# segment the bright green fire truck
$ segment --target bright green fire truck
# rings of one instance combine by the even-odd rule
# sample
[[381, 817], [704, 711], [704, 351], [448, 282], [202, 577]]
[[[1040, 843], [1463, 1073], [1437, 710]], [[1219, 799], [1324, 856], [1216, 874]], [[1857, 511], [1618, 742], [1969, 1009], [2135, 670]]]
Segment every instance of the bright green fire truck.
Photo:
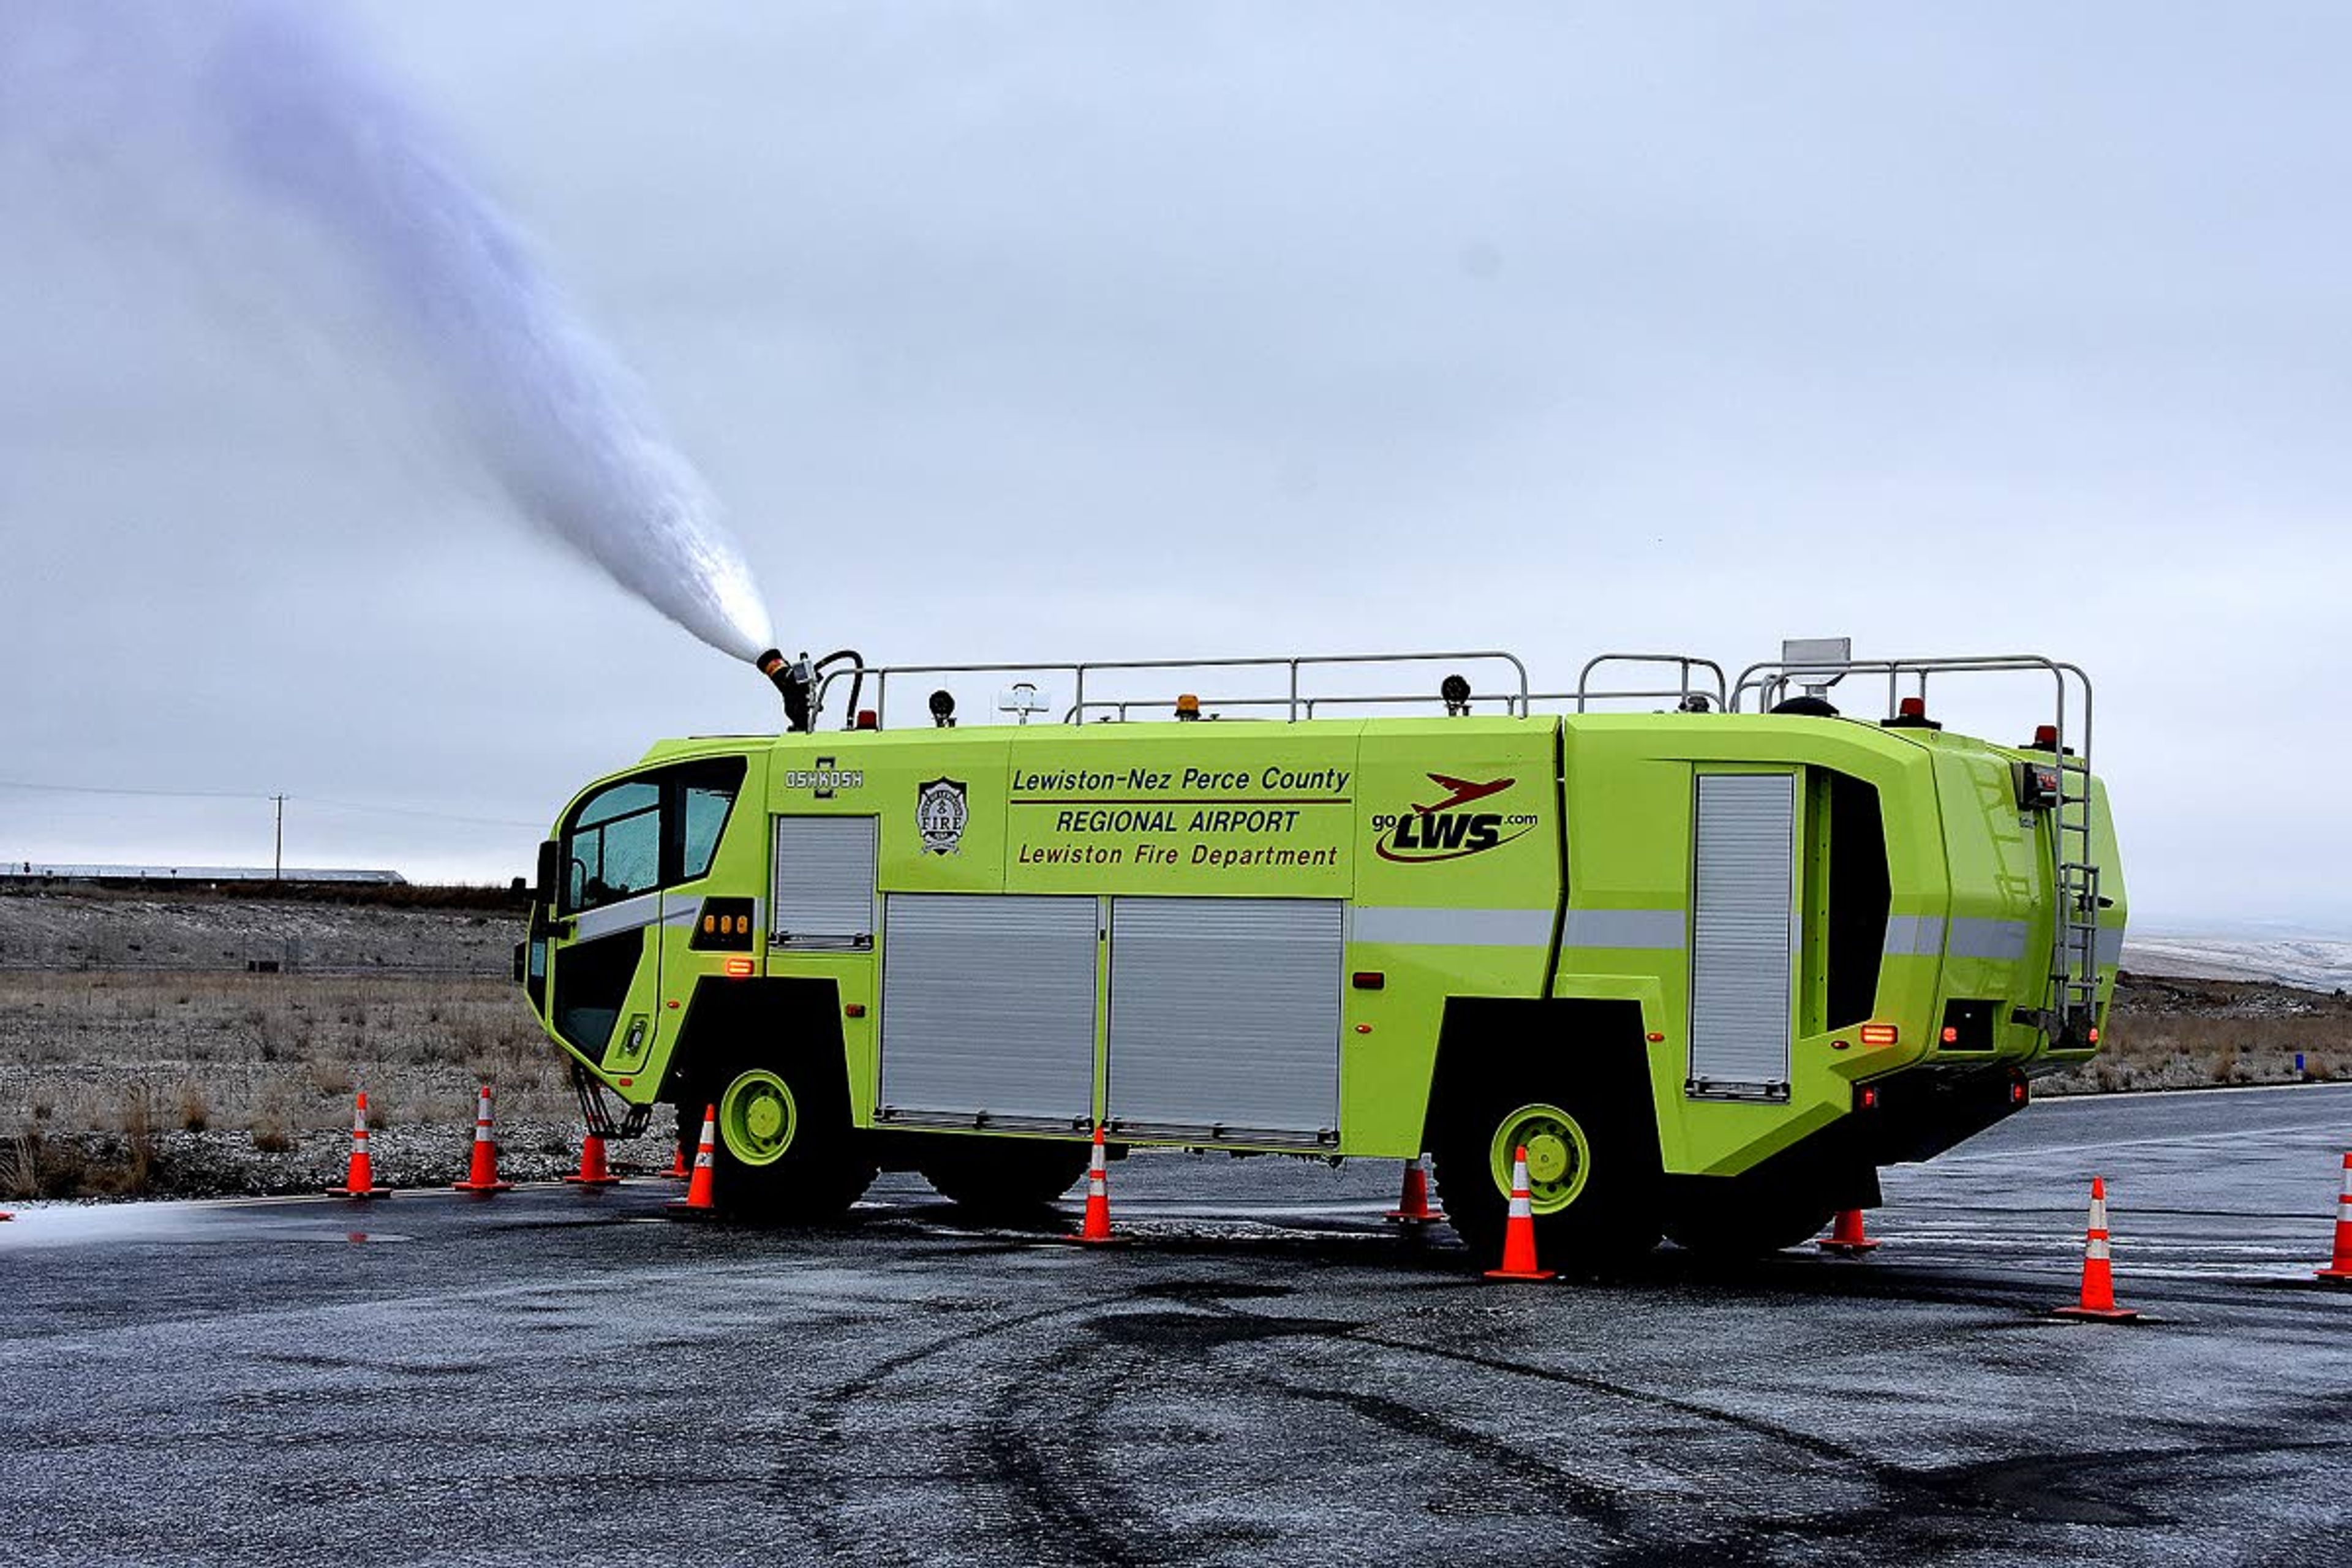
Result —
[[[1112, 1145], [1340, 1157], [1433, 1158], [1450, 1220], [1480, 1256], [1502, 1229], [1514, 1147], [1525, 1145], [1546, 1258], [1611, 1260], [1657, 1243], [1742, 1253], [1800, 1241], [1840, 1208], [1876, 1204], [1878, 1168], [1945, 1150], [2023, 1105], [2031, 1080], [2093, 1056], [2119, 956], [2126, 907], [2104, 790], [2089, 770], [2091, 687], [2078, 668], [2039, 657], [1856, 660], [1842, 640], [1813, 639], [1735, 677], [1694, 656], [1603, 655], [1567, 691], [1536, 692], [1517, 658], [1488, 653], [1046, 667], [867, 668], [854, 653], [761, 664], [786, 694], [787, 733], [667, 742], [572, 799], [546, 843], [517, 976], [547, 1032], [571, 1058], [593, 1126], [626, 1137], [667, 1102], [688, 1138], [715, 1104], [721, 1204], [806, 1218], [841, 1213], [882, 1169], [919, 1170], [947, 1198], [982, 1209], [1042, 1205], [1075, 1181], [1098, 1123]], [[2018, 744], [1941, 729], [1926, 699], [1990, 673], [2030, 693]], [[912, 724], [886, 725], [891, 689], [1013, 676], [997, 704], [1018, 722], [960, 725], [947, 684]], [[1402, 713], [1401, 670], [1445, 679], [1418, 715]], [[1257, 686], [1219, 700], [1178, 689], [1221, 680]], [[1832, 703], [1860, 687], [1881, 711], [1855, 717]], [[1071, 694], [1049, 711], [1036, 676]]]

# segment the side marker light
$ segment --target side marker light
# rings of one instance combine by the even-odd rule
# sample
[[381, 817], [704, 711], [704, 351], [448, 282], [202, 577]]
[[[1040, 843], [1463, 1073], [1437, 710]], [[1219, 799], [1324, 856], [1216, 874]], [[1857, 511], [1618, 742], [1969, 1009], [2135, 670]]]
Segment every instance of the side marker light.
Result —
[[1860, 1089], [1857, 1095], [1857, 1107], [1861, 1110], [1873, 1110], [1878, 1107], [1879, 1092], [1876, 1088], [1865, 1086]]
[[1368, 1035], [1372, 1032], [1372, 1026], [1368, 1023], [1360, 1023], [1355, 1026], [1355, 1032], [1360, 1035]]
[[1949, 1045], [1958, 1043], [1959, 1032], [1956, 1026], [1945, 1026], [1941, 1032], [1941, 1039], [1943, 1044]]
[[1647, 1034], [1646, 1038], [1651, 1044], [1663, 1043], [1666, 1037], [1664, 1032], [1653, 1031]]
[[1355, 989], [1377, 991], [1384, 988], [1384, 972], [1355, 972], [1350, 979]]

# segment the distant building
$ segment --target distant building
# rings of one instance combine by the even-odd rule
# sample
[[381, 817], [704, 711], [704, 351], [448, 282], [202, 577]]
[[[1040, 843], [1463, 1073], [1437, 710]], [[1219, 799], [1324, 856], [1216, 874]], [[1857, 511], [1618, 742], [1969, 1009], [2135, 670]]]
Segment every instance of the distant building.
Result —
[[406, 879], [391, 869], [289, 868], [280, 872], [270, 868], [47, 863], [22, 860], [0, 863], [0, 882], [50, 881], [54, 880], [153, 883], [267, 882], [353, 884], [379, 886], [405, 885]]

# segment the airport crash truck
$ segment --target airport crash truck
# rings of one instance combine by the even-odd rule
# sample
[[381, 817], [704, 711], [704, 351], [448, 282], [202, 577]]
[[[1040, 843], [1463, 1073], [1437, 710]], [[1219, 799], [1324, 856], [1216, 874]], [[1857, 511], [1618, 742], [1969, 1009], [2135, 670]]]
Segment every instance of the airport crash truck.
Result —
[[[721, 1205], [811, 1218], [845, 1210], [881, 1169], [914, 1169], [961, 1205], [1038, 1205], [1073, 1184], [1098, 1124], [1111, 1146], [1433, 1160], [1444, 1208], [1479, 1255], [1503, 1228], [1515, 1149], [1525, 1146], [1544, 1256], [1603, 1261], [1657, 1243], [1744, 1253], [1801, 1241], [1841, 1208], [1878, 1203], [1877, 1169], [1945, 1150], [2023, 1105], [2031, 1079], [2092, 1058], [2113, 985], [2126, 911], [2103, 788], [2089, 770], [2090, 685], [2075, 667], [2036, 657], [1861, 661], [1822, 638], [1731, 679], [1690, 656], [1603, 655], [1570, 692], [1532, 692], [1518, 659], [1494, 653], [1057, 667], [1076, 698], [1056, 715], [1026, 680], [999, 697], [1020, 721], [960, 726], [945, 687], [913, 726], [882, 723], [891, 679], [992, 677], [1012, 666], [870, 670], [853, 654], [762, 664], [787, 696], [788, 733], [667, 742], [572, 799], [545, 845], [517, 981], [573, 1068], [593, 1128], [641, 1133], [656, 1103], [677, 1105], [682, 1141], [716, 1108], [716, 1184]], [[1927, 682], [1990, 671], [2036, 679], [2025, 741], [2007, 746], [1943, 730], [1927, 712]], [[1416, 717], [1376, 691], [1301, 696], [1338, 674], [1470, 663], [1498, 672], [1479, 693], [1457, 671]], [[1273, 695], [1103, 697], [1173, 671], [1272, 670]], [[1885, 696], [1883, 713], [1841, 715], [1841, 681]], [[847, 678], [847, 724], [823, 721]], [[1655, 686], [1607, 689], [1629, 665]]]

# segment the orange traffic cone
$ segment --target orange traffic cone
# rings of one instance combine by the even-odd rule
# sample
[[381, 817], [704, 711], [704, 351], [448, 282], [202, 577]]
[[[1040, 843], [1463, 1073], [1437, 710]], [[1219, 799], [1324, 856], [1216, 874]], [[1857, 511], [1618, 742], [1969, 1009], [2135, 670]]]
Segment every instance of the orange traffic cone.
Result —
[[1831, 1236], [1816, 1242], [1820, 1249], [1842, 1256], [1853, 1257], [1863, 1255], [1881, 1246], [1880, 1241], [1866, 1235], [1864, 1212], [1857, 1208], [1838, 1211]]
[[16, 1217], [12, 1213], [5, 1211], [0, 1211], [0, 1222], [12, 1221]]
[[2347, 1152], [2343, 1162], [2344, 1171], [2337, 1206], [2332, 1262], [2329, 1267], [2315, 1271], [2317, 1279], [2339, 1285], [2352, 1283], [2352, 1152]]
[[1522, 1145], [1516, 1150], [1512, 1191], [1500, 1268], [1486, 1271], [1486, 1279], [1505, 1280], [1541, 1280], [1555, 1278], [1554, 1272], [1538, 1268], [1526, 1147]]
[[688, 1164], [683, 1142], [674, 1142], [674, 1155], [672, 1167], [659, 1174], [666, 1178], [684, 1181], [689, 1179], [691, 1173]]
[[618, 1184], [619, 1178], [610, 1173], [607, 1163], [604, 1139], [593, 1130], [584, 1135], [579, 1173], [562, 1178], [563, 1183], [589, 1187], [601, 1187]]
[[2113, 1288], [2109, 1237], [2103, 1178], [2093, 1177], [2084, 1268], [2078, 1304], [2055, 1309], [2055, 1315], [2100, 1321], [2130, 1321], [2140, 1316], [2137, 1310], [2116, 1307]]
[[699, 1218], [716, 1214], [714, 1192], [715, 1129], [715, 1104], [707, 1108], [686, 1197], [665, 1204], [664, 1210], [673, 1217]]
[[352, 1147], [344, 1187], [328, 1189], [329, 1195], [355, 1199], [387, 1196], [391, 1189], [375, 1187], [373, 1184], [367, 1119], [367, 1097], [362, 1090], [356, 1097], [352, 1132]]
[[478, 1091], [477, 1119], [469, 1173], [467, 1180], [452, 1184], [455, 1190], [487, 1195], [511, 1189], [513, 1184], [500, 1180], [498, 1173], [496, 1147], [493, 1133], [492, 1090], [485, 1084]]
[[1123, 1244], [1130, 1238], [1114, 1234], [1111, 1227], [1108, 1194], [1106, 1140], [1102, 1124], [1097, 1123], [1094, 1130], [1089, 1162], [1087, 1199], [1081, 1231], [1071, 1240], [1088, 1245]]
[[1411, 1225], [1442, 1222], [1444, 1215], [1431, 1206], [1424, 1159], [1418, 1155], [1405, 1168], [1398, 1206], [1388, 1212], [1384, 1217], [1391, 1222]]

